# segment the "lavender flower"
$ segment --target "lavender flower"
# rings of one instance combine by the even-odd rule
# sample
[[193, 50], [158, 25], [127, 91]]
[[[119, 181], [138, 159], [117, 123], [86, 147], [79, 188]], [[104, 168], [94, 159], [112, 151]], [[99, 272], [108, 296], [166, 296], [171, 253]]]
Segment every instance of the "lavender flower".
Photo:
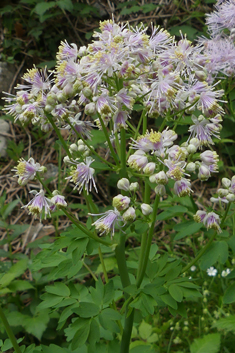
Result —
[[213, 212], [209, 212], [204, 218], [203, 221], [204, 225], [208, 228], [206, 229], [213, 229], [217, 231], [219, 233], [223, 232], [222, 231], [219, 225], [220, 221], [220, 219], [218, 215]]
[[192, 193], [191, 185], [190, 181], [184, 178], [181, 179], [176, 181], [174, 185], [174, 192], [175, 192], [177, 196], [185, 196], [190, 195], [191, 191]]
[[92, 225], [95, 225], [96, 230], [102, 235], [104, 234], [107, 235], [111, 232], [111, 237], [113, 237], [115, 229], [115, 226], [117, 222], [122, 221], [122, 218], [118, 210], [114, 209], [115, 210], [110, 210], [100, 214], [90, 214], [88, 215], [97, 216], [102, 215], [102, 217], [95, 221]]
[[75, 184], [75, 185], [74, 189], [78, 189], [78, 190], [80, 194], [84, 187], [87, 193], [91, 192], [92, 186], [94, 187], [96, 192], [98, 192], [93, 175], [95, 171], [94, 169], [90, 167], [91, 163], [95, 160], [90, 157], [86, 157], [85, 163], [83, 162], [79, 163], [77, 162], [73, 162], [78, 164], [77, 165], [76, 169], [70, 172], [71, 176], [66, 178], [67, 179], [72, 179], [72, 180]]
[[61, 195], [60, 195], [58, 190], [54, 190], [52, 194], [53, 196], [50, 201], [54, 204], [50, 207], [52, 211], [54, 211], [56, 207], [56, 206], [61, 207], [67, 207], [67, 202], [66, 204], [65, 197]]
[[51, 211], [50, 207], [53, 205], [52, 201], [45, 197], [44, 192], [43, 190], [39, 190], [41, 191], [37, 193], [37, 191], [33, 190], [29, 193], [35, 194], [34, 198], [26, 205], [21, 208], [27, 208], [29, 212], [29, 214], [31, 214], [35, 216], [39, 216], [39, 214], [41, 219], [44, 214], [44, 218], [45, 220], [48, 214], [50, 217], [50, 211]]
[[27, 161], [26, 161], [22, 158], [19, 160], [18, 164], [14, 169], [13, 167], [12, 171], [16, 172], [16, 176], [19, 176], [18, 183], [23, 186], [27, 184], [28, 182], [29, 181], [34, 179], [36, 175], [37, 172], [45, 172], [46, 168], [42, 166], [41, 167], [39, 163], [35, 163], [34, 159], [32, 157]]

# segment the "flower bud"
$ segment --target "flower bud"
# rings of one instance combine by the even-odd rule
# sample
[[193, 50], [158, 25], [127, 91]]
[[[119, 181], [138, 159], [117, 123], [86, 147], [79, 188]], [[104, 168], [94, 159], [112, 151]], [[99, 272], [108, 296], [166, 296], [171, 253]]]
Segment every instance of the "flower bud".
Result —
[[65, 94], [61, 92], [57, 94], [57, 98], [60, 103], [62, 103], [66, 102], [67, 98]]
[[82, 91], [83, 95], [87, 98], [91, 97], [92, 93], [92, 91], [89, 87], [85, 87]]
[[189, 144], [189, 146], [187, 148], [188, 153], [193, 154], [197, 151], [197, 147], [195, 145], [191, 144]]
[[126, 191], [129, 191], [130, 187], [130, 183], [128, 179], [127, 178], [123, 178], [119, 180], [117, 184], [118, 189]]
[[226, 196], [226, 199], [230, 202], [234, 202], [235, 200], [235, 195], [230, 193]]
[[63, 159], [63, 161], [65, 164], [69, 164], [70, 162], [70, 158], [67, 156], [66, 155]]
[[133, 207], [129, 207], [124, 213], [122, 216], [123, 220], [126, 222], [134, 221], [136, 217], [135, 209]]
[[113, 207], [115, 207], [118, 211], [122, 211], [127, 209], [129, 206], [130, 202], [130, 198], [126, 196], [124, 196], [120, 194], [116, 196], [113, 199]]
[[153, 175], [149, 177], [150, 182], [155, 183], [166, 185], [168, 181], [168, 178], [165, 172], [164, 171], [160, 171], [160, 172]]
[[208, 167], [202, 164], [199, 169], [198, 178], [203, 181], [208, 180], [210, 176], [210, 171]]
[[144, 173], [149, 175], [153, 174], [154, 170], [155, 170], [156, 164], [152, 162], [150, 162], [144, 167], [143, 171]]
[[197, 149], [199, 147], [200, 143], [199, 139], [197, 138], [192, 138], [190, 141], [190, 145], [194, 145]]
[[186, 171], [191, 172], [195, 172], [196, 168], [196, 167], [195, 163], [191, 162], [189, 163], [188, 163], [186, 167]]
[[223, 197], [228, 195], [229, 191], [226, 189], [224, 189], [220, 188], [220, 190], [219, 188], [217, 192], [219, 197]]
[[164, 185], [160, 184], [158, 184], [155, 188], [154, 190], [156, 194], [157, 195], [162, 196], [166, 195], [166, 190]]
[[152, 207], [148, 204], [143, 203], [142, 205], [141, 203], [141, 210], [143, 214], [147, 216], [148, 215], [152, 213], [153, 211]]
[[51, 105], [47, 104], [45, 107], [45, 111], [49, 113], [55, 108]]
[[129, 187], [130, 191], [136, 192], [139, 188], [139, 186], [138, 182], [134, 182], [130, 184], [130, 189]]
[[73, 85], [73, 90], [75, 94], [78, 93], [80, 93], [83, 88], [83, 87], [82, 83], [78, 80], [77, 79]]
[[225, 188], [229, 188], [231, 184], [231, 180], [230, 180], [227, 178], [222, 178], [222, 184]]
[[78, 149], [78, 148], [76, 144], [71, 144], [70, 148], [69, 148], [72, 152], [76, 152]]
[[91, 103], [86, 104], [85, 109], [85, 114], [88, 115], [93, 115], [96, 111], [96, 107], [95, 103], [91, 102]]

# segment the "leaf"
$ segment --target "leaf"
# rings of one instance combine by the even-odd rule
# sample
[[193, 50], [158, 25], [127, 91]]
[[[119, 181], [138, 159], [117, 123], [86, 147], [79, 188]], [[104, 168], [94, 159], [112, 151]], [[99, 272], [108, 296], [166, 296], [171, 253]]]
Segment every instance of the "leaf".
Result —
[[63, 10], [66, 10], [70, 12], [72, 12], [74, 8], [73, 5], [72, 1], [70, 0], [60, 0], [55, 3]]
[[45, 331], [47, 327], [47, 323], [49, 322], [49, 316], [47, 311], [41, 311], [37, 316], [31, 317], [24, 317], [22, 324], [26, 331], [36, 337], [40, 340], [44, 331]]
[[30, 289], [34, 289], [33, 285], [29, 282], [25, 280], [14, 280], [16, 281], [12, 281], [10, 285], [7, 287], [13, 292], [20, 291], [24, 291]]
[[223, 318], [221, 318], [213, 323], [212, 327], [217, 329], [222, 330], [228, 331], [235, 332], [235, 315], [230, 315], [230, 316]]
[[[181, 230], [175, 235], [174, 240], [178, 240], [184, 238], [182, 237], [188, 236], [194, 234], [200, 230], [203, 225], [204, 224], [193, 222], [195, 221], [189, 221], [187, 222], [186, 222], [179, 224], [181, 226]], [[175, 225], [174, 230], [177, 230], [179, 229], [176, 229], [176, 227]]]
[[52, 1], [51, 2], [47, 2], [43, 1], [43, 2], [37, 4], [34, 9], [33, 11], [37, 13], [37, 14], [41, 16], [42, 15], [48, 10], [56, 6], [56, 2]]
[[20, 201], [20, 199], [19, 201], [18, 199], [13, 201], [7, 205], [4, 205], [4, 210], [5, 211], [1, 212], [3, 220], [5, 220], [11, 212], [16, 206]]
[[235, 302], [235, 283], [234, 283], [226, 289], [223, 299], [223, 303], [225, 304], [229, 304]]
[[81, 317], [84, 318], [88, 318], [92, 317], [97, 316], [100, 310], [99, 306], [93, 303], [89, 302], [80, 302], [80, 304], [78, 308], [73, 311]]
[[13, 280], [18, 277], [24, 273], [28, 266], [28, 259], [24, 259], [22, 260], [21, 260], [12, 266], [9, 270], [0, 280], [0, 285], [1, 287], [5, 287], [9, 285], [12, 281]]
[[218, 353], [220, 349], [220, 334], [216, 333], [212, 334], [211, 334], [204, 336], [205, 337], [199, 339], [195, 339], [191, 346], [190, 347], [190, 353]]
[[151, 325], [147, 323], [143, 320], [140, 325], [139, 327], [139, 331], [140, 337], [144, 340], [146, 340], [151, 336], [152, 330], [153, 329]]
[[203, 270], [205, 270], [216, 263], [216, 261], [218, 261], [223, 264], [227, 261], [228, 255], [228, 246], [227, 242], [223, 241], [219, 241], [211, 244], [211, 246], [209, 248], [201, 258], [200, 263], [200, 268]]
[[174, 299], [178, 302], [181, 302], [183, 298], [183, 292], [180, 287], [174, 284], [173, 284], [169, 286], [169, 292], [173, 299]]
[[64, 283], [60, 282], [56, 282], [55, 284], [54, 282], [54, 286], [46, 286], [45, 289], [47, 292], [58, 296], [67, 297], [70, 295], [70, 291], [69, 289]]

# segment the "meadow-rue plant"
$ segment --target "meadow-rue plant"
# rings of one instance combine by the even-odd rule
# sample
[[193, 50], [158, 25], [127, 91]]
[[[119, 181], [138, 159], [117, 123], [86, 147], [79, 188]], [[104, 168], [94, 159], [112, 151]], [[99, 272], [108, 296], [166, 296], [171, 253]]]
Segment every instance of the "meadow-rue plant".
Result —
[[[217, 271], [207, 258], [216, 246], [228, 247], [219, 237], [226, 227], [230, 208], [235, 199], [235, 177], [222, 179], [217, 197], [212, 197], [210, 206], [198, 203], [195, 186], [197, 179], [204, 184], [209, 178], [218, 176], [219, 154], [212, 148], [220, 138], [224, 109], [223, 90], [217, 89], [214, 81], [220, 66], [214, 65], [213, 56], [204, 38], [195, 46], [184, 35], [178, 42], [166, 31], [153, 26], [150, 35], [148, 29], [143, 23], [136, 27], [108, 20], [101, 23], [90, 44], [79, 49], [76, 44], [62, 42], [56, 57], [56, 69], [49, 74], [35, 67], [22, 76], [26, 84], [16, 86], [16, 95], [8, 95], [5, 110], [24, 126], [32, 124], [38, 126], [43, 132], [54, 131], [64, 152], [63, 158], [66, 177], [74, 186], [74, 193], [82, 194], [87, 206], [87, 212], [80, 221], [72, 212], [60, 181], [53, 193], [41, 174], [45, 169], [31, 157], [27, 162], [22, 158], [14, 169], [23, 187], [30, 180], [39, 180], [40, 192], [32, 191], [36, 196], [24, 207], [31, 214], [41, 219], [49, 217], [57, 210], [68, 217], [74, 227], [71, 233], [65, 233], [72, 245], [61, 245], [54, 253], [61, 251], [62, 256], [72, 256], [73, 261], [67, 270], [75, 273], [55, 272], [50, 279], [62, 286], [64, 275], [74, 279], [74, 295], [70, 298], [70, 289], [66, 293], [67, 303], [60, 319], [59, 330], [66, 324], [65, 333], [73, 349], [85, 346], [93, 352], [103, 345], [114, 343], [121, 353], [130, 351], [133, 324], [137, 328], [140, 321], [153, 314], [156, 306], [160, 309], [167, 307], [172, 315], [185, 315], [184, 301], [199, 296], [199, 287], [189, 275], [197, 269], [196, 262], [211, 276], [216, 276]], [[163, 219], [173, 223], [166, 229], [168, 242], [173, 241], [172, 224], [186, 222], [185, 228], [179, 228], [175, 240], [199, 232], [204, 235], [202, 249], [189, 260], [183, 252], [165, 254], [159, 249], [158, 236], [159, 224]], [[76, 276], [82, 266], [89, 267], [85, 261], [86, 255], [99, 256], [102, 270], [88, 270], [95, 283], [82, 294], [77, 286]], [[214, 21], [219, 15], [223, 20], [230, 14], [225, 11], [226, 6], [234, 10], [232, 0], [216, 7], [217, 14], [208, 16], [208, 24], [214, 41], [214, 33], [221, 34], [224, 25], [220, 20]], [[115, 176], [106, 210], [99, 211], [95, 201], [106, 174]], [[178, 336], [172, 341], [178, 345], [182, 342]], [[50, 305], [53, 310], [59, 310], [58, 303]], [[233, 20], [230, 16], [229, 25], [232, 34]], [[68, 130], [67, 138], [61, 132], [62, 128]], [[96, 277], [99, 272], [104, 272], [104, 278]], [[221, 69], [228, 74], [228, 64]], [[229, 274], [228, 269], [222, 272], [222, 277]], [[114, 261], [115, 265], [108, 264], [109, 257]], [[98, 135], [99, 143], [93, 143]], [[67, 246], [67, 254], [62, 250]], [[223, 264], [228, 260], [222, 257]], [[46, 290], [50, 292], [51, 284]], [[77, 261], [80, 265], [75, 269]]]

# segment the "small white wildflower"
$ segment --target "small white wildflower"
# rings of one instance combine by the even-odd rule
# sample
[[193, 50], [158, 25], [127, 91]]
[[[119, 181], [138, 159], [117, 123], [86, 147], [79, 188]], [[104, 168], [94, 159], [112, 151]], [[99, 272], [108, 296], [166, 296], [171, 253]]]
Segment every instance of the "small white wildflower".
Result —
[[207, 269], [207, 273], [209, 277], [210, 276], [215, 277], [217, 274], [217, 269], [213, 268], [215, 267], [211, 267]]

